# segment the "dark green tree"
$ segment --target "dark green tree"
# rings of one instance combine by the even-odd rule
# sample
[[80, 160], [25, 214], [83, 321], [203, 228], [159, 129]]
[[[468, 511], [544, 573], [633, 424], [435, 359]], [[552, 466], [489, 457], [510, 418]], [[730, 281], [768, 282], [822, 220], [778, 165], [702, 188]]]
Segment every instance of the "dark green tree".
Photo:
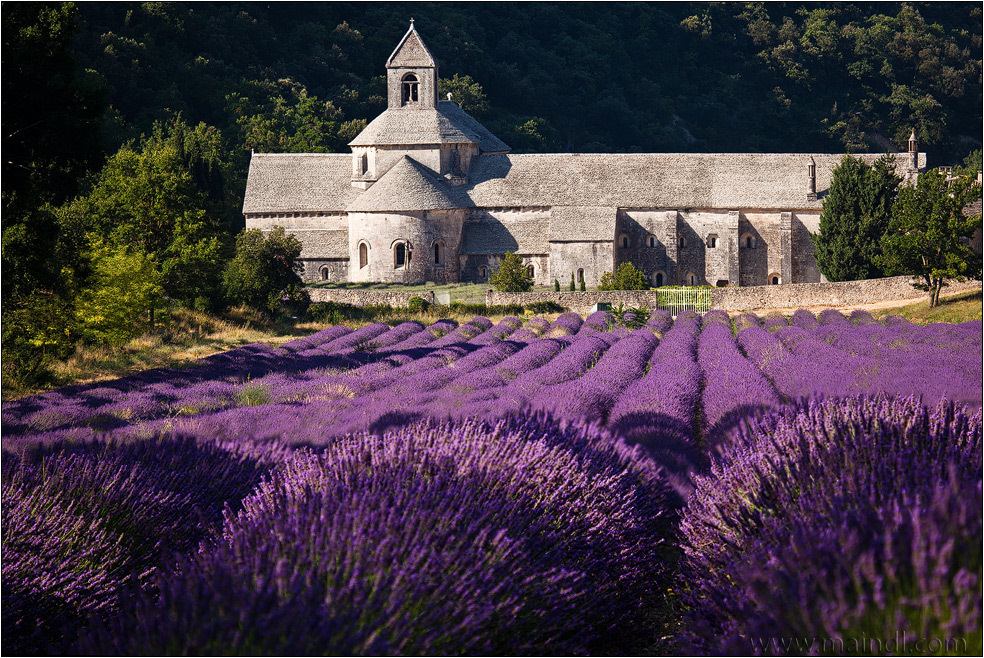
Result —
[[645, 274], [637, 268], [630, 262], [624, 262], [618, 266], [614, 274], [611, 272], [603, 272], [598, 290], [648, 290], [650, 286]]
[[569, 286], [570, 291], [574, 291], [576, 290], [575, 283], [575, 277], [574, 272], [571, 272], [571, 278]]
[[265, 237], [259, 229], [246, 230], [236, 238], [236, 255], [228, 264], [225, 271], [225, 288], [230, 302], [244, 304], [273, 317], [284, 310], [294, 311], [306, 306], [309, 301], [299, 275], [302, 267], [298, 260], [301, 253], [301, 243], [295, 236], [287, 234], [284, 228], [277, 226]]
[[555, 278], [554, 283], [554, 288], [555, 292], [559, 292], [560, 290], [560, 285], [558, 279]]
[[819, 222], [819, 232], [813, 236], [816, 261], [821, 272], [829, 281], [848, 281], [883, 277], [884, 273], [877, 259], [881, 249], [880, 241], [888, 227], [892, 206], [901, 178], [896, 175], [893, 158], [884, 156], [871, 165], [851, 156], [846, 156], [833, 171], [829, 192], [824, 200]]
[[981, 214], [965, 216], [964, 208], [973, 201], [981, 198], [982, 189], [973, 176], [964, 176], [949, 184], [937, 169], [921, 175], [915, 187], [902, 187], [894, 207], [888, 231], [881, 241], [883, 252], [881, 259], [888, 273], [898, 275], [912, 274], [921, 280], [914, 287], [929, 292], [931, 308], [938, 305], [940, 292], [949, 280], [963, 281], [969, 278], [981, 279], [982, 256], [970, 246], [970, 238], [981, 226]]
[[511, 252], [507, 252], [499, 265], [490, 276], [489, 282], [492, 287], [501, 292], [529, 292], [533, 286], [533, 279], [523, 262], [522, 258]]
[[37, 386], [49, 380], [51, 359], [67, 356], [77, 334], [73, 310], [77, 274], [84, 269], [83, 246], [64, 233], [54, 208], [76, 193], [80, 182], [103, 158], [99, 137], [100, 118], [105, 107], [104, 89], [77, 73], [72, 41], [77, 29], [77, 8], [71, 3], [6, 3], [2, 5], [3, 59], [2, 94], [2, 228], [3, 386]]

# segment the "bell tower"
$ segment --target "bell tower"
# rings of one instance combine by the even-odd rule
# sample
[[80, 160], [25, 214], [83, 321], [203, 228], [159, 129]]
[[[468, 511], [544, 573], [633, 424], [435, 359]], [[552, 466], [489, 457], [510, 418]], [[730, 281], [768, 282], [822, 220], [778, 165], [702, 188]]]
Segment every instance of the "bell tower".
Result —
[[421, 39], [415, 28], [412, 18], [410, 28], [386, 62], [387, 76], [388, 109], [436, 109], [438, 101], [438, 64]]

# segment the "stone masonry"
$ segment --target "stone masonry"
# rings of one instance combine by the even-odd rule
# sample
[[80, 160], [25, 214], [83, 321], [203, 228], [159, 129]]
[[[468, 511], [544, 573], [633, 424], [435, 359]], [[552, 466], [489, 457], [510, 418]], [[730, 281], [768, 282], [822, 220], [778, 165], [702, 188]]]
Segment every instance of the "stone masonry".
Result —
[[[484, 282], [508, 251], [522, 256], [537, 285], [569, 284], [571, 274], [595, 288], [603, 273], [629, 261], [644, 272], [653, 285], [706, 285], [731, 288], [796, 283], [822, 283], [810, 235], [818, 230], [820, 209], [841, 154], [733, 154], [663, 153], [637, 154], [512, 154], [509, 147], [452, 101], [438, 98], [438, 63], [412, 24], [387, 61], [387, 109], [350, 142], [349, 154], [252, 154], [243, 209], [247, 227], [268, 231], [279, 224], [300, 239], [305, 281]], [[897, 172], [910, 184], [927, 163], [913, 136], [906, 152], [895, 155]], [[879, 155], [860, 155], [864, 161], [873, 162]]]

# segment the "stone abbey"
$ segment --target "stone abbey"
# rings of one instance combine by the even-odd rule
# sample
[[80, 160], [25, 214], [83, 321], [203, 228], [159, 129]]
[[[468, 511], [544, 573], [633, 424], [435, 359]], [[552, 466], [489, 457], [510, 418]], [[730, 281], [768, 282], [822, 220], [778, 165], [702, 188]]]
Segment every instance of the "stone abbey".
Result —
[[[243, 210], [247, 227], [268, 230], [281, 225], [301, 240], [305, 281], [485, 282], [506, 252], [520, 254], [538, 285], [568, 282], [572, 273], [591, 287], [597, 285], [602, 274], [630, 261], [648, 276], [653, 285], [746, 286], [824, 281], [815, 262], [810, 232], [817, 232], [822, 202], [841, 154], [656, 153], [652, 154], [512, 154], [509, 147], [449, 99], [438, 99], [438, 64], [412, 24], [386, 63], [388, 107], [350, 143], [351, 154], [253, 154], [250, 166]], [[907, 152], [895, 155], [899, 174], [911, 182], [927, 164], [912, 135]], [[879, 155], [860, 155], [872, 163]]]

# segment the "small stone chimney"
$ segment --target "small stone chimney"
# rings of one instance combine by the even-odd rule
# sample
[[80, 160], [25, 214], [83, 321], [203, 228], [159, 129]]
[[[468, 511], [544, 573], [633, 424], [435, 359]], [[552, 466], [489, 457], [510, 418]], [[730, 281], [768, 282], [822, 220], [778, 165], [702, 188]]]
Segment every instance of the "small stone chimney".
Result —
[[908, 142], [908, 151], [911, 161], [911, 167], [914, 171], [918, 169], [918, 143], [914, 129], [913, 127]]
[[808, 190], [807, 197], [809, 201], [817, 201], [816, 184], [816, 163], [811, 155], [808, 166]]

